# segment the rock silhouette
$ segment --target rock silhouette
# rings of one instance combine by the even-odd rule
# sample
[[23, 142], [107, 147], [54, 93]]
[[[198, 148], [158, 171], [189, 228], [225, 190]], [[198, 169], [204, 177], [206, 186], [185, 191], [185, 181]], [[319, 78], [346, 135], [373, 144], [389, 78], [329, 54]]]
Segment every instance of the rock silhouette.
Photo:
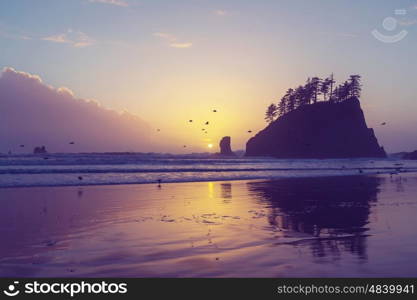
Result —
[[364, 115], [358, 98], [353, 97], [340, 103], [322, 102], [303, 106], [284, 115], [271, 123], [247, 142], [246, 149], [246, 156], [271, 156], [279, 158], [344, 158], [367, 157], [386, 157], [385, 149], [380, 147], [372, 129], [367, 127]]
[[45, 146], [40, 146], [42, 147], [35, 147], [33, 151], [34, 154], [45, 154], [47, 153], [46, 148]]
[[219, 145], [220, 147], [220, 155], [234, 155], [234, 154], [231, 149], [231, 137], [227, 136], [226, 136], [222, 138]]
[[405, 159], [413, 160], [417, 160], [417, 150], [415, 151], [410, 153], [406, 153], [403, 157]]

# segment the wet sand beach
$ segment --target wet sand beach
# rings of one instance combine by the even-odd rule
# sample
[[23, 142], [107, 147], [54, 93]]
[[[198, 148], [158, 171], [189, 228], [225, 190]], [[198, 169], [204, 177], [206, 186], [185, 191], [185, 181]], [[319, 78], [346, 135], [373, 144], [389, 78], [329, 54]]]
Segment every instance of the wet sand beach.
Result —
[[252, 277], [417, 277], [417, 231], [417, 174], [406, 175], [349, 176], [263, 180], [175, 183], [130, 185], [6, 188], [0, 189], [0, 231], [2, 240], [0, 246], [0, 277], [7, 277]]

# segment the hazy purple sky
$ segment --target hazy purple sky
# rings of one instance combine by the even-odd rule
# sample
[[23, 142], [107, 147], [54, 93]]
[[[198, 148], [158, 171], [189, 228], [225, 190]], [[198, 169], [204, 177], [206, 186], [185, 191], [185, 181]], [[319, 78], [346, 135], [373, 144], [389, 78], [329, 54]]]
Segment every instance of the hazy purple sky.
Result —
[[[249, 138], [248, 130], [257, 131], [265, 126], [263, 116], [266, 106], [273, 101], [278, 101], [287, 88], [299, 85], [312, 76], [326, 77], [333, 71], [338, 81], [344, 80], [350, 74], [362, 74], [364, 87], [362, 103], [369, 127], [373, 127], [380, 142], [388, 152], [417, 150], [417, 86], [415, 82], [417, 75], [417, 0], [378, 1], [286, 0], [232, 0], [228, 1], [206, 0], [139, 0], [1, 0], [0, 5], [0, 68], [9, 67], [25, 73], [18, 73], [8, 70], [0, 80], [0, 152], [16, 148], [18, 144], [44, 144], [57, 151], [127, 151], [168, 151], [173, 152], [208, 151], [207, 144], [217, 144], [222, 136], [231, 135], [234, 149], [242, 149]], [[388, 43], [374, 37], [372, 30], [377, 30], [383, 38], [392, 38], [405, 32], [405, 37], [394, 43]], [[102, 107], [137, 115], [142, 121], [129, 115], [121, 116]], [[66, 142], [73, 139], [83, 140], [70, 149]], [[203, 123], [210, 120], [208, 135], [201, 131]], [[27, 74], [38, 74], [49, 88]], [[90, 104], [80, 99], [94, 99], [102, 105]], [[75, 96], [58, 88], [63, 86], [72, 91]], [[186, 122], [190, 119], [196, 120], [192, 126]], [[219, 110], [217, 114], [210, 113], [215, 108]], [[400, 15], [398, 9], [405, 9]]]

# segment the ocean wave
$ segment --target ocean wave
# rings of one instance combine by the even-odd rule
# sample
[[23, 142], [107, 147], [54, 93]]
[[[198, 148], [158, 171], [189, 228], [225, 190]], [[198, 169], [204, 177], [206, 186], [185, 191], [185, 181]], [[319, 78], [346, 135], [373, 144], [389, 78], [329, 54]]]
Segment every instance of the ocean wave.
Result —
[[388, 159], [301, 159], [296, 160], [286, 159], [260, 158], [233, 158], [229, 159], [184, 157], [180, 156], [158, 157], [150, 155], [126, 154], [53, 154], [44, 157], [31, 155], [14, 155], [0, 157], [0, 187], [49, 186], [111, 185], [126, 184], [154, 183], [161, 179], [163, 183], [176, 182], [186, 182], [259, 179], [298, 177], [336, 176], [417, 172], [417, 161], [407, 161]]
[[37, 169], [29, 168], [0, 168], [0, 174], [87, 174], [96, 173], [100, 174], [111, 173], [178, 173], [189, 172], [193, 173], [212, 172], [253, 172], [276, 171], [353, 171], [353, 170], [390, 172], [391, 171], [399, 171], [403, 172], [408, 171], [416, 171], [417, 168], [400, 167], [402, 168], [394, 167], [350, 167], [318, 168], [269, 168], [265, 167], [251, 168], [216, 168], [208, 166], [205, 168], [163, 168], [165, 167], [155, 168], [107, 168], [41, 168]]

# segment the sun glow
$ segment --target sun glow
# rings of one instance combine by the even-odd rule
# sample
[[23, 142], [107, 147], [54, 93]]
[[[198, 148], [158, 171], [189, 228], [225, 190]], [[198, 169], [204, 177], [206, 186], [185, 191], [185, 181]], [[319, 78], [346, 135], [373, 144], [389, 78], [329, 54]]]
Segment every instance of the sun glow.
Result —
[[211, 148], [209, 149], [213, 148], [213, 144], [208, 144], [208, 148]]

